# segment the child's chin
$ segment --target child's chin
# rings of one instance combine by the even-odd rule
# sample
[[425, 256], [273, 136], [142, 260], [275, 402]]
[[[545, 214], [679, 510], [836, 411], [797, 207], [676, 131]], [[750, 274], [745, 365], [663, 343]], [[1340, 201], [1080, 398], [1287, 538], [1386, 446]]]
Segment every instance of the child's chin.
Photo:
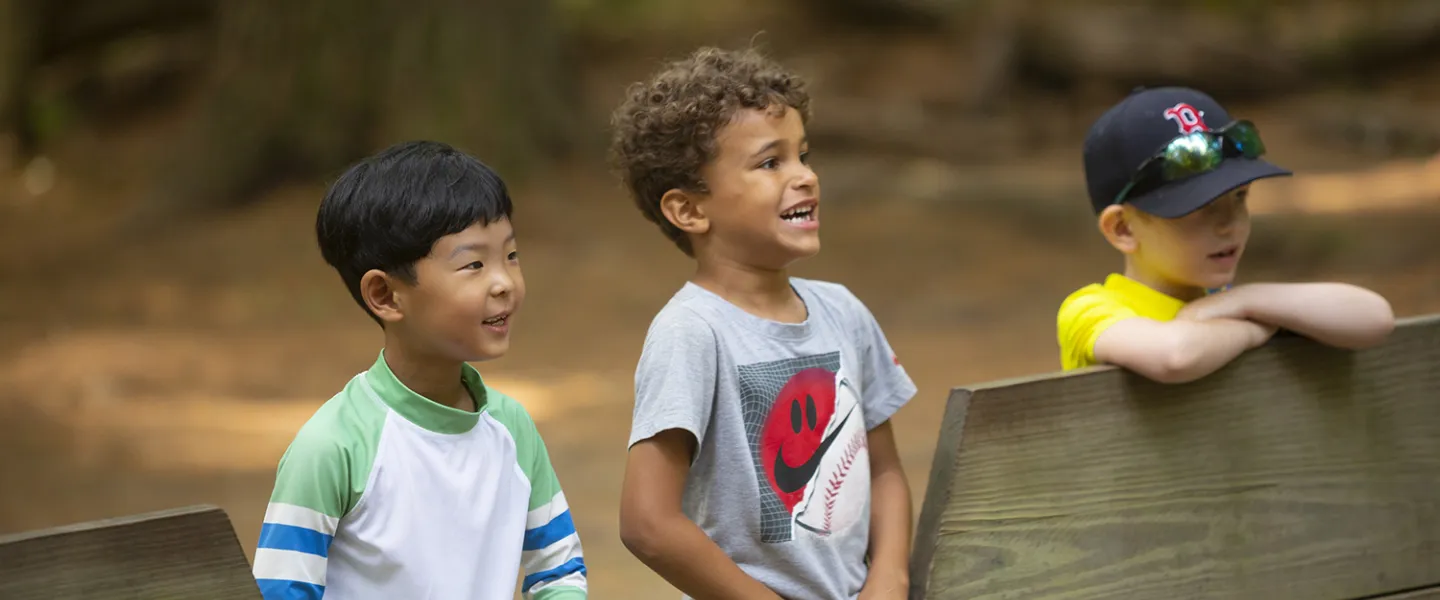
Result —
[[1228, 275], [1212, 277], [1208, 278], [1201, 286], [1209, 290], [1217, 290], [1225, 288], [1233, 283], [1235, 278], [1233, 273]]
[[807, 240], [787, 246], [789, 257], [792, 261], [810, 258], [818, 254], [821, 246], [818, 236], [814, 236]]
[[475, 345], [470, 352], [470, 357], [465, 359], [465, 362], [482, 362], [502, 358], [509, 350], [509, 338], [501, 342], [489, 341]]

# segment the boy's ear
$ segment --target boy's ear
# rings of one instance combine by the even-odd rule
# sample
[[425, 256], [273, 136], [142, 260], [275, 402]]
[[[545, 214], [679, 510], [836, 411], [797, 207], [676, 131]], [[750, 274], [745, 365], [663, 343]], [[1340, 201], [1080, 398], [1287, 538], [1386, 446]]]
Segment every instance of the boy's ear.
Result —
[[1138, 243], [1132, 230], [1130, 221], [1123, 205], [1116, 204], [1106, 207], [1100, 214], [1097, 220], [1098, 227], [1100, 231], [1111, 245], [1123, 253], [1130, 254], [1138, 250]]
[[362, 298], [371, 312], [384, 323], [394, 323], [402, 320], [404, 316], [403, 291], [397, 288], [398, 281], [391, 275], [379, 269], [372, 269], [363, 275], [360, 282], [359, 289]]
[[701, 198], [699, 194], [688, 192], [677, 188], [667, 191], [662, 197], [660, 203], [661, 212], [669, 222], [682, 231], [691, 234], [702, 234], [708, 231], [709, 221], [700, 202]]

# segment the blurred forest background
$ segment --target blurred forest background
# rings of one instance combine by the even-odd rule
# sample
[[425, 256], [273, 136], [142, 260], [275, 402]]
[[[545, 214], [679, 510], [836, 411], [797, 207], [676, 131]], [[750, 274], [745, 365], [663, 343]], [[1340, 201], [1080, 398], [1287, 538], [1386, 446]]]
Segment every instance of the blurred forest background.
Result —
[[1440, 4], [1431, 0], [1088, 0], [736, 0], [706, 4], [648, 0], [0, 0], [0, 354], [0, 533], [202, 502], [226, 507], [251, 553], [279, 455], [309, 413], [373, 360], [381, 338], [320, 259], [313, 240], [313, 215], [326, 183], [348, 163], [398, 140], [429, 138], [455, 143], [497, 167], [512, 185], [530, 295], [509, 357], [481, 367], [491, 381], [527, 404], [545, 436], [577, 517], [597, 597], [672, 598], [675, 593], [631, 558], [618, 541], [616, 518], [634, 366], [648, 321], [687, 276], [687, 262], [635, 211], [605, 166], [608, 115], [628, 83], [700, 45], [758, 46], [811, 80], [815, 114], [809, 130], [826, 201], [825, 251], [796, 272], [848, 284], [874, 311], [922, 392], [895, 420], [918, 507], [945, 398], [952, 386], [1059, 369], [1053, 314], [1064, 295], [1119, 266], [1086, 212], [1079, 143], [1092, 120], [1136, 85], [1196, 85], [1260, 126], [1275, 162], [1294, 168], [1298, 177], [1256, 184], [1257, 220], [1243, 279], [1341, 279], [1385, 293], [1402, 316], [1440, 311], [1440, 81]]

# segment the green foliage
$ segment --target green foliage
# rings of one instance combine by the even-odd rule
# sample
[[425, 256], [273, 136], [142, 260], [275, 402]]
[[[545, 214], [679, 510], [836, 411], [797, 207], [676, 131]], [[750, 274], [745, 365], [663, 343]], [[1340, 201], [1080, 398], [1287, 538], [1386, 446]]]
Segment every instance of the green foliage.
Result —
[[62, 95], [53, 95], [49, 96], [37, 96], [30, 99], [26, 118], [30, 129], [41, 143], [58, 137], [75, 124], [78, 117], [78, 113], [70, 100]]

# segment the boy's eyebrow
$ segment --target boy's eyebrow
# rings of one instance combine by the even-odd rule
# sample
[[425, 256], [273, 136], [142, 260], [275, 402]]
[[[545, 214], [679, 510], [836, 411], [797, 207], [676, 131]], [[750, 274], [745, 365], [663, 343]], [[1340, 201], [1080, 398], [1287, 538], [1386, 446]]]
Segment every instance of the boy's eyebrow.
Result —
[[[452, 259], [467, 251], [478, 251], [488, 248], [488, 244], [481, 242], [475, 242], [457, 246], [452, 252], [449, 258]], [[502, 243], [502, 246], [515, 240], [515, 233], [512, 231]]]
[[782, 143], [783, 140], [779, 139], [773, 139], [762, 146], [751, 155], [752, 157], [756, 157], [769, 151]]
[[[777, 138], [770, 141], [765, 144], [752, 154], [752, 158], [760, 155], [784, 143], [784, 139]], [[798, 145], [800, 147], [805, 147], [808, 143], [808, 136], [801, 138]]]

